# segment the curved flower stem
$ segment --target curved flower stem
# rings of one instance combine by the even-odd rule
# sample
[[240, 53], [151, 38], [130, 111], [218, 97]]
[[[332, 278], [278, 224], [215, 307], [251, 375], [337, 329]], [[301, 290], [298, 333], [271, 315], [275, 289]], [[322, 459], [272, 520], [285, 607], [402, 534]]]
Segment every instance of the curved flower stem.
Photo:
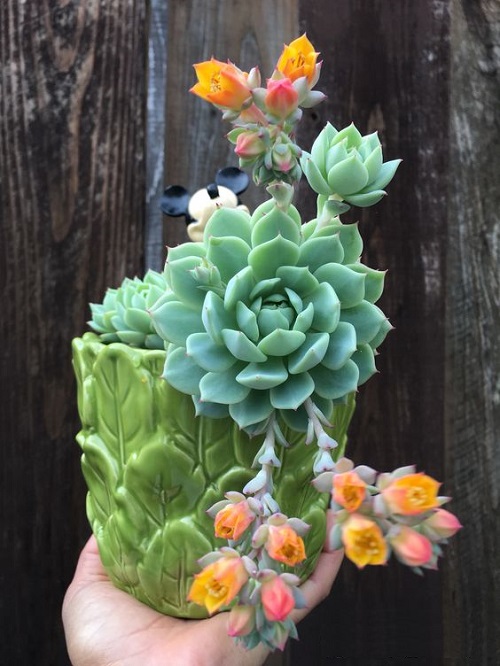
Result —
[[327, 425], [327, 420], [315, 405], [309, 397], [305, 402], [304, 406], [308, 415], [312, 433], [308, 433], [308, 444], [315, 435], [317, 445], [319, 449], [314, 461], [313, 470], [316, 476], [317, 475], [327, 471], [333, 471], [335, 468], [335, 463], [330, 452], [339, 445], [324, 429], [322, 421]]

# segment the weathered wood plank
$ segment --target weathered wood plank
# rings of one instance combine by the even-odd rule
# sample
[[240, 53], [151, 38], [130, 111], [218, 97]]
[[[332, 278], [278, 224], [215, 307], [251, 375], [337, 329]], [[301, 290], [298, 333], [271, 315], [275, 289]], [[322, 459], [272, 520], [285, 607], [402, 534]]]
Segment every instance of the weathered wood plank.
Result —
[[[449, 21], [446, 2], [399, 0], [338, 0], [334, 3], [323, 1], [300, 4], [301, 23], [325, 60], [320, 88], [328, 94], [328, 101], [305, 116], [302, 143], [306, 147], [329, 118], [339, 128], [353, 120], [364, 133], [379, 130], [387, 160], [402, 156], [404, 160], [385, 200], [372, 209], [356, 212], [365, 244], [364, 256], [368, 265], [389, 270], [381, 306], [396, 328], [381, 348], [377, 364], [381, 373], [360, 390], [359, 404], [350, 435], [349, 455], [356, 460], [386, 471], [400, 464], [415, 463], [429, 473], [443, 479], [444, 329], [446, 222], [446, 200], [445, 175], [447, 166]], [[361, 663], [365, 666], [393, 663], [402, 658], [424, 658], [434, 664], [441, 663], [442, 624], [439, 575], [429, 572], [423, 579], [397, 565], [359, 572], [346, 562], [332, 594], [320, 611], [301, 625], [302, 642], [292, 644], [292, 663], [332, 664], [337, 657], [344, 664]]]
[[[223, 139], [230, 127], [220, 119], [222, 114], [188, 92], [196, 80], [191, 64], [207, 60], [214, 56], [224, 60], [228, 58], [247, 71], [253, 66], [259, 65], [264, 76], [270, 76], [284, 44], [298, 35], [298, 0], [278, 0], [271, 3], [266, 1], [228, 0], [221, 2], [214, 0], [192, 0], [188, 2], [173, 2], [169, 9], [169, 30], [167, 92], [166, 184], [184, 184], [191, 192], [213, 181], [215, 173], [221, 167], [238, 164], [232, 146]], [[182, 222], [169, 219], [166, 223], [166, 242], [171, 245], [187, 239]], [[264, 197], [252, 184], [244, 197], [245, 203], [252, 207]]]
[[164, 261], [163, 234], [163, 215], [160, 209], [160, 199], [163, 192], [165, 148], [166, 116], [165, 112], [167, 57], [167, 36], [168, 4], [163, 0], [150, 0], [149, 5], [148, 78], [146, 168], [146, 218], [145, 241], [145, 269], [162, 270]]
[[455, 663], [473, 663], [491, 665], [500, 663], [500, 568], [499, 491], [500, 467], [500, 179], [500, 3], [486, 1], [452, 1], [451, 68], [450, 160], [448, 230], [446, 339], [447, 343], [446, 420], [446, 475], [453, 480], [454, 506], [466, 528], [452, 546], [454, 555], [448, 568], [443, 604], [445, 615], [445, 653]]
[[7, 664], [67, 665], [60, 616], [61, 601], [88, 529], [84, 512], [85, 491], [74, 436], [78, 429], [70, 354], [70, 339], [84, 330], [90, 301], [102, 298], [105, 288], [142, 269], [144, 178], [145, 42], [146, 4], [132, 1], [72, 0], [7, 0], [0, 3], [0, 267], [0, 290], [3, 312], [0, 325], [2, 394], [0, 407], [2, 494], [2, 636], [8, 638], [0, 659]]

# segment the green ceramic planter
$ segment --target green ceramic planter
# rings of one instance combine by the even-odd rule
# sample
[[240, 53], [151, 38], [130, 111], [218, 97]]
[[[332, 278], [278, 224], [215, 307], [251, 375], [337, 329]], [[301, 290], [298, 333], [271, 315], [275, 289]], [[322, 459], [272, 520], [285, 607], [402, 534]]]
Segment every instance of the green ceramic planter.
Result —
[[[193, 575], [199, 571], [197, 560], [209, 551], [225, 543], [213, 536], [213, 522], [204, 511], [230, 490], [240, 490], [255, 474], [250, 465], [262, 442], [262, 437], [249, 438], [232, 420], [196, 417], [190, 396], [178, 392], [161, 379], [166, 352], [136, 349], [120, 343], [102, 344], [94, 334], [88, 333], [73, 341], [73, 360], [78, 389], [78, 407], [82, 425], [77, 440], [82, 449], [82, 470], [88, 486], [87, 514], [98, 543], [104, 566], [115, 584], [162, 613], [179, 617], [198, 618], [207, 616], [205, 609], [185, 601]], [[319, 493], [310, 485], [312, 461], [317, 448], [304, 446], [303, 435], [283, 429], [291, 447], [282, 451], [282, 467], [275, 476], [276, 488], [275, 497], [284, 513], [301, 517], [312, 526], [306, 539], [307, 562], [295, 571], [304, 579], [309, 575], [322, 548], [325, 529], [325, 510], [329, 495]], [[343, 449], [347, 429], [354, 407], [352, 396], [348, 403], [335, 407], [333, 435]]]

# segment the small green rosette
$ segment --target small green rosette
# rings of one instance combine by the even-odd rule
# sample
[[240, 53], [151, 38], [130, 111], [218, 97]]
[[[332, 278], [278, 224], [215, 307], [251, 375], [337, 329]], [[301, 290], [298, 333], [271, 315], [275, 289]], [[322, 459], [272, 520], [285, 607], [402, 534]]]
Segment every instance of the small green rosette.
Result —
[[310, 186], [319, 195], [318, 206], [321, 211], [325, 200], [332, 199], [338, 201], [345, 201], [349, 204], [360, 207], [369, 207], [379, 202], [386, 193], [384, 189], [392, 179], [401, 161], [400, 159], [384, 162], [381, 143], [376, 132], [363, 137], [353, 123], [339, 132], [331, 124], [327, 123], [314, 142], [310, 154], [304, 151], [301, 160], [301, 166]]

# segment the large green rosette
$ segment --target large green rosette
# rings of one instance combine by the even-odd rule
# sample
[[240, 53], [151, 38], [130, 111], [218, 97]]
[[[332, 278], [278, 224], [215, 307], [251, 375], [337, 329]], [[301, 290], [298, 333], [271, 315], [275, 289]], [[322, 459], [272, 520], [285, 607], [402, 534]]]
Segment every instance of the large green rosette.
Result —
[[[78, 407], [82, 425], [77, 440], [82, 449], [82, 468], [88, 487], [87, 514], [98, 543], [103, 563], [114, 584], [162, 613], [180, 617], [199, 618], [206, 616], [204, 608], [187, 602], [186, 598], [193, 575], [199, 571], [197, 560], [211, 550], [225, 544], [213, 536], [213, 522], [204, 512], [230, 490], [241, 489], [253, 477], [252, 462], [262, 443], [263, 436], [250, 437], [230, 418], [214, 419], [197, 415], [190, 396], [179, 392], [161, 378], [165, 361], [165, 351], [132, 348], [122, 343], [102, 344], [94, 333], [73, 340], [73, 359], [78, 388]], [[325, 531], [325, 510], [329, 497], [318, 493], [310, 484], [315, 447], [303, 445], [304, 435], [282, 426], [291, 447], [280, 450], [282, 467], [275, 472], [275, 498], [285, 514], [300, 517], [312, 526], [306, 540], [307, 562], [295, 571], [304, 579], [311, 573], [321, 549]], [[334, 406], [332, 435], [338, 440], [340, 453], [345, 445], [347, 428], [354, 408], [352, 395], [346, 404]]]

